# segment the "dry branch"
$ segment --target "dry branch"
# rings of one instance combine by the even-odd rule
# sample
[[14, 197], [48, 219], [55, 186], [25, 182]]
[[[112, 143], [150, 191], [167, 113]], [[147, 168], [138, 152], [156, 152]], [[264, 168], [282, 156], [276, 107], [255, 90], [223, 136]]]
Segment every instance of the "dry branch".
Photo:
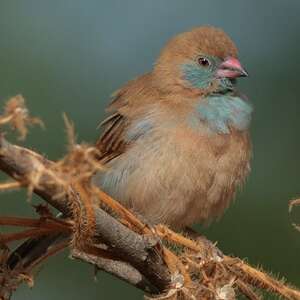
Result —
[[[10, 144], [1, 134], [0, 139], [0, 169], [16, 181], [0, 185], [1, 190], [23, 187], [38, 195], [48, 204], [56, 209], [61, 213], [59, 217], [54, 217], [48, 208], [41, 206], [35, 208], [40, 218], [34, 219], [15, 217], [0, 217], [0, 224], [28, 228], [19, 232], [0, 236], [3, 250], [0, 261], [0, 298], [9, 299], [12, 292], [24, 281], [33, 284], [33, 268], [67, 246], [73, 257], [112, 274], [149, 294], [148, 298], [165, 299], [235, 299], [237, 294], [242, 294], [249, 299], [260, 299], [258, 290], [264, 290], [292, 300], [300, 299], [300, 292], [271, 277], [265, 273], [248, 265], [242, 260], [224, 255], [217, 247], [203, 237], [199, 237], [195, 240], [180, 235], [161, 225], [151, 228], [145, 224], [119, 203], [93, 185], [91, 179], [94, 173], [103, 168], [97, 159], [98, 151], [93, 146], [76, 144], [73, 124], [65, 116], [65, 121], [69, 138], [69, 153], [60, 161], [52, 162], [37, 153], [25, 148]], [[20, 131], [22, 136], [27, 133], [26, 124], [37, 120], [29, 117], [22, 98], [16, 98], [0, 119], [0, 124], [11, 124]], [[16, 250], [10, 251], [7, 244], [18, 239], [27, 239]], [[167, 245], [176, 245], [176, 251], [170, 249]]]
[[[0, 140], [0, 168], [8, 174], [30, 186], [33, 184], [30, 179], [33, 173], [39, 179], [32, 188], [34, 192], [41, 196], [42, 198], [54, 207], [63, 212], [65, 216], [72, 216], [74, 204], [83, 205], [78, 198], [78, 194], [74, 192], [70, 192], [71, 187], [67, 187], [68, 193], [65, 192], [66, 187], [62, 180], [61, 176], [54, 175], [52, 168], [53, 164], [47, 160], [43, 160], [40, 156], [27, 149], [9, 144], [3, 137]], [[107, 213], [98, 206], [94, 206], [94, 210], [96, 217], [96, 240], [100, 238], [100, 242], [105, 242], [109, 245], [115, 245], [108, 251], [118, 259], [128, 260], [132, 266], [137, 267], [150, 278], [150, 286], [153, 279], [157, 291], [166, 289], [170, 282], [170, 278], [168, 270], [163, 261], [153, 248], [156, 244], [149, 238], [144, 237], [130, 230]], [[2, 219], [2, 223], [7, 223], [7, 219]], [[118, 269], [123, 272], [121, 268]], [[153, 291], [150, 287], [149, 290]]]

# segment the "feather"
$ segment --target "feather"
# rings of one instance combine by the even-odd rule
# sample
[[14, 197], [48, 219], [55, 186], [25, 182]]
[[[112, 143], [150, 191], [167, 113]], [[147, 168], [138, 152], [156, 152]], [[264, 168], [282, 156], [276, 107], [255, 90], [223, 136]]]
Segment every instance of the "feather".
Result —
[[[95, 184], [127, 207], [140, 214], [152, 223], [163, 223], [175, 228], [181, 228], [199, 222], [207, 222], [220, 216], [228, 206], [233, 197], [238, 186], [243, 183], [249, 171], [249, 163], [251, 155], [251, 145], [248, 132], [248, 127], [252, 110], [251, 105], [236, 93], [234, 81], [229, 78], [216, 76], [218, 68], [228, 56], [237, 57], [237, 50], [233, 42], [222, 30], [211, 27], [201, 27], [179, 35], [171, 40], [162, 51], [153, 70], [129, 82], [115, 93], [108, 109], [109, 115], [100, 125], [102, 132], [96, 145], [100, 151], [100, 159], [107, 167], [104, 171], [97, 173], [93, 179]], [[197, 58], [205, 54], [211, 63], [207, 70], [200, 70]]]

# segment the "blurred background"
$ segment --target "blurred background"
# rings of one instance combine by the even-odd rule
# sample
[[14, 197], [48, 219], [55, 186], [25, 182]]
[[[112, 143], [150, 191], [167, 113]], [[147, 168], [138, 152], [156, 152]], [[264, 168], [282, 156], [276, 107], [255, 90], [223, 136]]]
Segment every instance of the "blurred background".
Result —
[[[104, 108], [108, 104], [110, 94], [128, 80], [151, 69], [160, 49], [169, 38], [175, 34], [203, 24], [209, 24], [221, 27], [234, 39], [240, 51], [240, 58], [250, 75], [248, 79], [239, 81], [240, 88], [254, 104], [255, 110], [252, 126], [254, 153], [251, 176], [233, 204], [222, 219], [207, 228], [196, 227], [219, 245], [225, 253], [245, 258], [252, 264], [261, 266], [275, 274], [286, 277], [292, 284], [300, 287], [300, 233], [292, 227], [292, 223], [300, 220], [300, 209], [294, 211], [292, 215], [288, 215], [288, 201], [300, 195], [299, 161], [300, 99], [299, 90], [300, 46], [300, 2], [296, 0], [249, 1], [179, 0], [150, 1], [146, 0], [85, 0], [45, 1], [31, 0], [23, 1], [0, 1], [0, 106], [10, 97], [20, 93], [25, 97], [32, 114], [42, 118], [47, 126], [45, 131], [38, 128], [31, 130], [25, 145], [44, 154], [50, 159], [58, 159], [65, 151], [66, 140], [62, 116], [63, 111], [75, 122], [79, 141], [94, 142], [98, 135], [97, 125], [104, 116]], [[31, 290], [24, 286], [15, 293], [14, 299], [24, 300], [51, 299], [142, 299], [142, 293], [106, 274], [99, 273], [95, 282], [92, 266], [67, 259], [67, 253], [62, 253], [47, 262], [36, 278], [35, 287]], [[32, 212], [23, 191], [0, 194], [0, 214], [31, 216]]]

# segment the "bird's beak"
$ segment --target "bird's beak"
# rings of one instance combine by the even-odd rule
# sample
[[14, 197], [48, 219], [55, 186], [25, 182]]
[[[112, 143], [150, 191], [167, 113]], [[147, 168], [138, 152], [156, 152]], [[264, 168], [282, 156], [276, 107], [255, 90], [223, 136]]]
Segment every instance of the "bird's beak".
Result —
[[222, 78], [226, 78], [233, 79], [239, 77], [246, 77], [249, 75], [248, 74], [244, 68], [242, 66], [238, 59], [233, 57], [228, 57], [221, 63], [217, 71], [217, 77]]

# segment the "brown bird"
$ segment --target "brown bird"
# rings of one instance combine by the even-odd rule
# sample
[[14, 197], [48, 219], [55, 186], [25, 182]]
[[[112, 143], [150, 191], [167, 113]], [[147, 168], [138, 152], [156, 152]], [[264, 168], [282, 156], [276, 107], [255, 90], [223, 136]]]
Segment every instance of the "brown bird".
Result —
[[152, 71], [141, 76], [128, 83], [114, 94], [114, 98], [108, 109], [111, 114], [102, 124], [104, 130], [97, 144], [102, 154], [101, 160], [107, 165], [107, 170], [96, 175], [94, 181], [99, 187], [124, 205], [145, 218], [152, 224], [163, 223], [173, 228], [178, 229], [200, 222], [206, 222], [220, 216], [233, 198], [238, 186], [243, 183], [250, 169], [249, 162], [251, 154], [251, 147], [248, 130], [253, 106], [236, 91], [236, 77], [247, 76], [237, 57], [237, 50], [233, 42], [222, 30], [211, 27], [200, 27], [173, 37], [163, 49]]

